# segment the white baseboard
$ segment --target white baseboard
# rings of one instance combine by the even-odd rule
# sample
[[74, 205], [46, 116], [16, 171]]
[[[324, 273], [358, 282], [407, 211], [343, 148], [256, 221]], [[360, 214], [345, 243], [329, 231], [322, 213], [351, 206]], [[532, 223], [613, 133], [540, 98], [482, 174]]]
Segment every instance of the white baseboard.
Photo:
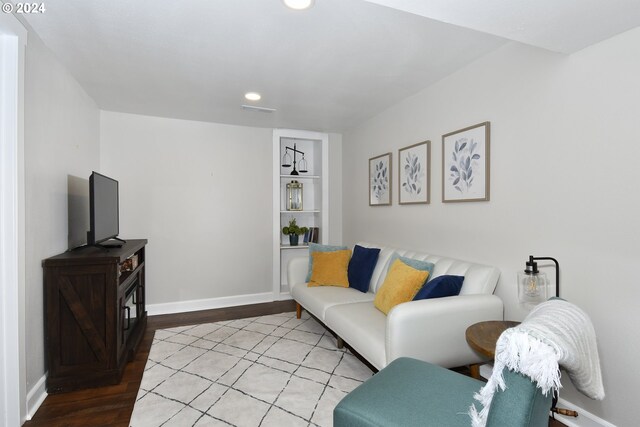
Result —
[[157, 315], [179, 313], [204, 310], [261, 303], [274, 302], [274, 296], [273, 292], [243, 295], [224, 297], [196, 300], [182, 301], [170, 303], [152, 304], [147, 305], [147, 309], [148, 315]]
[[605, 420], [566, 400], [559, 397], [558, 402], [558, 407], [573, 410], [578, 412], [578, 417], [569, 417], [556, 414], [556, 419], [569, 427], [616, 427], [615, 425]]
[[291, 300], [293, 299], [290, 293], [288, 292], [282, 292], [279, 294], [278, 301]]
[[479, 370], [480, 376], [485, 379], [489, 379], [491, 377], [493, 365], [490, 363], [486, 363], [481, 365], [480, 364]]
[[45, 373], [30, 390], [27, 395], [26, 403], [27, 407], [26, 414], [26, 421], [31, 420], [47, 396], [46, 387], [46, 380], [47, 374]]
[[[614, 424], [602, 419], [580, 407], [564, 399], [560, 398], [557, 405], [560, 408], [572, 410], [578, 412], [578, 417], [571, 417], [555, 414], [556, 419], [564, 424], [568, 427], [616, 427]], [[486, 379], [490, 378], [492, 373], [492, 364], [484, 364], [480, 366], [480, 375]]]

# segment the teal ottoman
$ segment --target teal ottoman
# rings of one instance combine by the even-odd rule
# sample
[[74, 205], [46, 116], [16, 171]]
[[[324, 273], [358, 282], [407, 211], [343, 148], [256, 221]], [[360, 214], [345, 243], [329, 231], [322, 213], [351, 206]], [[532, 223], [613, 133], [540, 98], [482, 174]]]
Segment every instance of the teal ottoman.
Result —
[[[482, 406], [472, 397], [485, 383], [432, 364], [408, 358], [399, 358], [348, 394], [334, 409], [334, 427], [396, 426], [401, 427], [445, 427], [470, 426], [469, 407], [475, 403], [479, 410]], [[486, 425], [515, 427], [548, 426], [548, 416], [551, 405], [551, 393], [545, 397], [528, 378], [506, 370], [504, 375], [507, 388], [504, 392], [496, 392]]]

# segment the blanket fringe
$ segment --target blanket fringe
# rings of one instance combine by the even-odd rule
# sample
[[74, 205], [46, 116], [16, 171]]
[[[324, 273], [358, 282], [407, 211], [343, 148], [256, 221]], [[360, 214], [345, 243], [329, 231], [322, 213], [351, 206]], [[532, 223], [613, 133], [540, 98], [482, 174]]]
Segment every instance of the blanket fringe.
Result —
[[482, 406], [482, 410], [478, 411], [475, 405], [471, 405], [469, 412], [473, 427], [485, 427], [492, 399], [496, 391], [504, 391], [506, 387], [503, 375], [504, 368], [521, 373], [532, 379], [546, 396], [552, 388], [558, 390], [561, 386], [557, 353], [551, 345], [533, 337], [525, 331], [512, 328], [502, 334], [496, 346], [496, 359], [494, 363], [493, 374], [486, 384], [474, 397]]

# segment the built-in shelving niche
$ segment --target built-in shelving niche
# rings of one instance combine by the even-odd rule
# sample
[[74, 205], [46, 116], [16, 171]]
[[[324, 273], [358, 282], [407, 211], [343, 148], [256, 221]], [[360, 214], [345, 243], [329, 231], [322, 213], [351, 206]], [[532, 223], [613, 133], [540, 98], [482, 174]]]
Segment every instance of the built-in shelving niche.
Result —
[[[281, 230], [294, 216], [299, 226], [319, 228], [318, 243], [326, 243], [328, 234], [328, 135], [323, 133], [279, 129], [274, 131], [273, 140], [274, 204], [274, 236], [273, 285], [274, 299], [289, 299], [289, 287], [287, 281], [286, 267], [291, 258], [308, 255], [308, 245], [303, 243], [303, 236], [300, 236], [300, 242], [298, 246], [290, 246], [288, 236], [282, 234]], [[304, 157], [307, 163], [307, 173], [300, 172], [296, 175], [291, 175], [292, 167], [283, 167], [281, 163], [287, 147], [294, 147], [294, 143], [297, 150], [304, 152]], [[286, 184], [296, 180], [303, 184], [303, 211], [286, 211]], [[302, 157], [298, 153], [296, 157], [298, 171]], [[290, 150], [291, 159], [293, 160], [293, 154]]]

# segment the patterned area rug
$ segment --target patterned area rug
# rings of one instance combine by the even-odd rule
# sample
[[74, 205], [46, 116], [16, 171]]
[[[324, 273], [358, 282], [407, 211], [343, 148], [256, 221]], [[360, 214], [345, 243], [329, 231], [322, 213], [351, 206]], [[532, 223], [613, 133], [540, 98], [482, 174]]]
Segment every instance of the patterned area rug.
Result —
[[299, 321], [292, 312], [275, 315], [189, 326], [156, 331], [130, 423], [131, 427], [160, 426], [236, 426], [240, 427], [263, 426], [332, 426], [332, 409], [350, 391], [372, 375], [371, 371], [347, 350], [337, 349], [334, 337], [305, 312]]

